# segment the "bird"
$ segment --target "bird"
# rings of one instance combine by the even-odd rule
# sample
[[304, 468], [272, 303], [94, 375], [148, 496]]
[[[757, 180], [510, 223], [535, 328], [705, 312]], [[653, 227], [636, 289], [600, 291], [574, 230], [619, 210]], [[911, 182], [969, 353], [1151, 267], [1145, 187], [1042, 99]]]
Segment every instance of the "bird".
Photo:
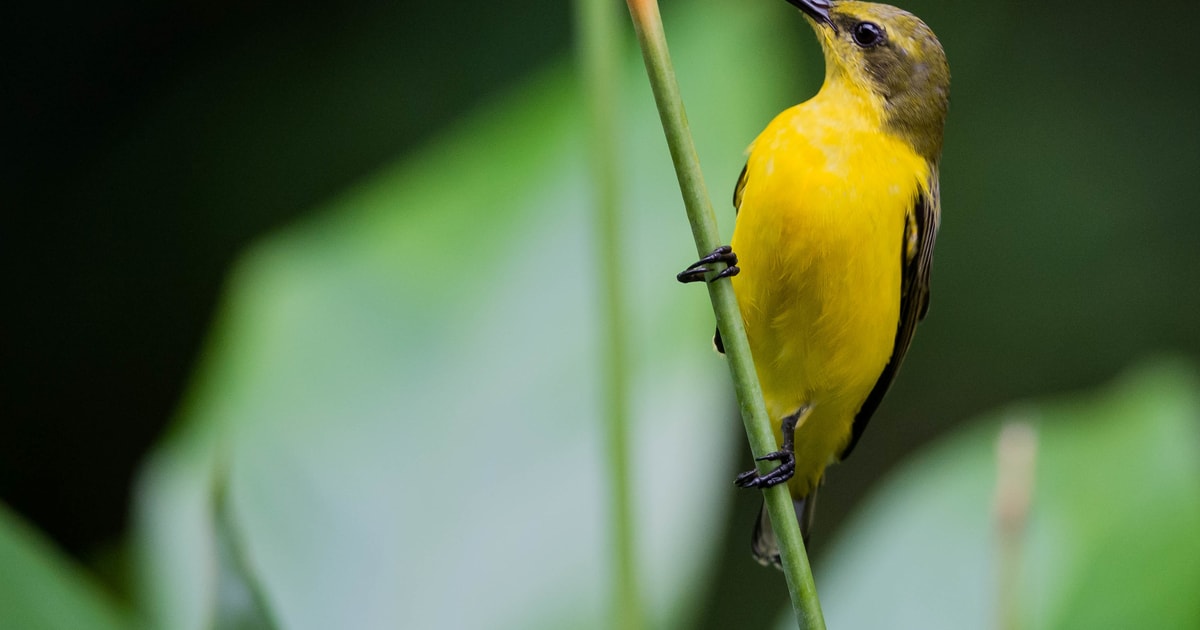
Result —
[[[760, 489], [786, 482], [805, 540], [809, 538], [818, 490], [828, 466], [847, 459], [895, 378], [918, 325], [929, 309], [932, 255], [941, 217], [939, 170], [949, 98], [950, 71], [943, 48], [933, 31], [915, 15], [890, 5], [850, 0], [786, 0], [799, 9], [815, 31], [824, 54], [825, 80], [815, 96], [778, 114], [754, 140], [732, 196], [736, 215], [733, 238], [677, 275], [679, 282], [730, 280], [739, 305], [764, 401], [780, 449], [758, 459], [778, 462], [778, 466], [763, 475], [752, 469], [736, 477], [737, 486]], [[755, 527], [751, 549], [758, 562], [782, 568], [779, 547], [764, 506]], [[713, 342], [724, 353], [719, 328]]]

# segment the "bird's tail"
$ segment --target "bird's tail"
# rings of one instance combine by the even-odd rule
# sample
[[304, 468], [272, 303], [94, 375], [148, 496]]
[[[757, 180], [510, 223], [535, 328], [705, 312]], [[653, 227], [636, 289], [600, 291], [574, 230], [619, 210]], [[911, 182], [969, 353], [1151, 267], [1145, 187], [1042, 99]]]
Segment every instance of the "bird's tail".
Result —
[[[752, 539], [752, 552], [756, 560], [764, 566], [772, 566], [782, 570], [782, 565], [779, 544], [771, 525], [765, 503], [760, 510], [760, 514], [755, 526]], [[807, 545], [809, 539], [809, 535], [815, 512], [817, 491], [815, 487], [807, 496], [793, 500], [793, 504], [803, 539]]]

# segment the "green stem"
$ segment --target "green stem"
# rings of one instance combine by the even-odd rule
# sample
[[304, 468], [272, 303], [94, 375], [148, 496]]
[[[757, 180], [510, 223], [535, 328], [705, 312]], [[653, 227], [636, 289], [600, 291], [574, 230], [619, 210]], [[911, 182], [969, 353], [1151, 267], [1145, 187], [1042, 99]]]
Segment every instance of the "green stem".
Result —
[[[637, 577], [632, 501], [629, 477], [628, 432], [625, 313], [618, 273], [597, 273], [601, 285], [602, 327], [600, 338], [603, 369], [602, 398], [605, 404], [607, 455], [609, 469], [613, 543], [616, 559], [612, 587], [612, 627], [624, 630], [640, 630], [645, 627]], [[617, 91], [618, 36], [616, 10], [609, 0], [576, 0], [577, 28], [582, 66], [591, 117], [591, 167], [595, 193], [597, 266], [601, 270], [609, 268], [613, 252], [620, 251], [619, 194], [617, 178], [618, 159], [615, 139], [617, 135]]]
[[[656, 0], [627, 0], [674, 165], [699, 256], [705, 255], [720, 244], [716, 220], [703, 178], [669, 55]], [[756, 458], [778, 449], [765, 407], [737, 302], [730, 281], [722, 280], [707, 285], [724, 346], [751, 449]], [[779, 543], [790, 597], [799, 627], [811, 630], [824, 630], [825, 625], [810, 566], [786, 484], [764, 490], [767, 509]], [[773, 465], [759, 461], [758, 470], [764, 474]]]

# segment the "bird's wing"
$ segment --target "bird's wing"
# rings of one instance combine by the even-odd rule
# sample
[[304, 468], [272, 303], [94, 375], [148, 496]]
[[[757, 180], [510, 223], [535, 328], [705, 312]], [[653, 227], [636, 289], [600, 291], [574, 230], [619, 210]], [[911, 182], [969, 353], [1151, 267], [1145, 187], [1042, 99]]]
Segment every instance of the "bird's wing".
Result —
[[930, 273], [933, 251], [940, 220], [940, 191], [936, 168], [931, 175], [927, 194], [919, 193], [908, 215], [902, 243], [902, 286], [899, 322], [890, 359], [855, 418], [851, 436], [839, 459], [847, 458], [860, 438], [871, 417], [882, 401], [895, 377], [911, 343], [917, 324], [927, 314], [930, 296]]
[[[739, 210], [747, 179], [747, 175], [748, 163], [742, 170], [736, 183], [733, 195], [733, 204], [736, 216]], [[724, 354], [724, 348], [719, 329], [714, 333], [713, 341], [714, 347], [719, 353]]]
[[747, 180], [748, 162], [743, 168], [736, 183], [732, 199], [735, 212], [735, 217], [739, 210]]

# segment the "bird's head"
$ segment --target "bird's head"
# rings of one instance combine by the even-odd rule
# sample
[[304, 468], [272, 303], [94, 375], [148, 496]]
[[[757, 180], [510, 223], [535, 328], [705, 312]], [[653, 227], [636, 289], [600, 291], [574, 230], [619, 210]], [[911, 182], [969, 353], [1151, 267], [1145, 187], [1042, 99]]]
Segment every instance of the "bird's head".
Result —
[[814, 27], [822, 46], [826, 62], [826, 84], [842, 82], [856, 89], [868, 91], [880, 109], [884, 123], [889, 130], [909, 141], [917, 151], [928, 159], [936, 161], [941, 151], [943, 126], [948, 107], [950, 73], [943, 48], [930, 28], [921, 20], [910, 13], [888, 5], [850, 0], [786, 0], [802, 11]]

